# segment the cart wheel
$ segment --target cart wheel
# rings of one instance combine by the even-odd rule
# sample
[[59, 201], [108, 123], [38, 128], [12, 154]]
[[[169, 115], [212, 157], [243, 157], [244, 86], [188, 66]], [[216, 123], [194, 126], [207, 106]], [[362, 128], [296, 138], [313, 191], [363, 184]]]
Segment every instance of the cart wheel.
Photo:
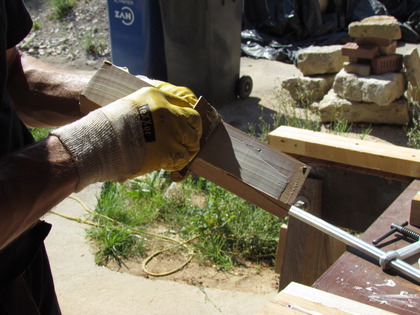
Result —
[[237, 95], [238, 95], [240, 99], [245, 99], [249, 97], [251, 93], [253, 86], [253, 82], [251, 77], [249, 76], [243, 76], [238, 80], [237, 85]]

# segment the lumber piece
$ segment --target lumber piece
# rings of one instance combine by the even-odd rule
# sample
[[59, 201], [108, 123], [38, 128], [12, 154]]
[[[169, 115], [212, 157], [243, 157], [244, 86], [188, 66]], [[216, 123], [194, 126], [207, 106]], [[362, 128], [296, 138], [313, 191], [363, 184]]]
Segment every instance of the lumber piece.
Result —
[[287, 231], [288, 227], [287, 224], [282, 224], [280, 228], [279, 239], [278, 245], [277, 246], [275, 264], [275, 272], [278, 274], [282, 273], [281, 272], [282, 266], [284, 259]]
[[420, 190], [413, 198], [411, 203], [410, 216], [410, 224], [412, 225], [420, 228]]
[[[261, 142], [224, 122], [221, 122], [213, 132], [190, 165], [190, 170], [197, 175], [205, 178], [269, 212], [282, 218], [286, 216], [291, 204], [293, 203], [309, 172], [309, 168], [303, 163]], [[80, 101], [82, 108], [86, 111], [107, 105], [145, 86], [143, 81], [106, 61], [97, 72], [82, 93]]]
[[268, 135], [269, 144], [285, 153], [307, 157], [375, 170], [416, 178], [420, 178], [420, 154], [418, 150], [403, 147], [390, 144], [357, 139], [285, 126], [281, 126]]
[[257, 314], [261, 315], [282, 314], [353, 314], [369, 315], [373, 314], [382, 315], [386, 315], [395, 314], [351, 299], [342, 297], [331, 293], [293, 282], [282, 291], [270, 300], [268, 304]]
[[[287, 228], [287, 232], [284, 249], [283, 260], [281, 264], [279, 288], [281, 290], [285, 288], [290, 282], [296, 282], [307, 285], [311, 285], [345, 252], [346, 248], [345, 244], [307, 224], [293, 217], [289, 217]], [[322, 206], [322, 188], [323, 184], [321, 180], [310, 178], [307, 179], [297, 199], [304, 200], [307, 204], [305, 205], [306, 211], [321, 218]]]

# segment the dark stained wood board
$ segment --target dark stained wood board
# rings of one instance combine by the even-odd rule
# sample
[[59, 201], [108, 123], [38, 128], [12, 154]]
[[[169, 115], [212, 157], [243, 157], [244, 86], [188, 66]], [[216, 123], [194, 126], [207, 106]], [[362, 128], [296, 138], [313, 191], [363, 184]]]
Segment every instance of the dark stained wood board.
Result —
[[[269, 146], [233, 127], [226, 123], [222, 122], [217, 127], [190, 166], [192, 172], [209, 180], [273, 214], [282, 218], [286, 216], [290, 206], [294, 201], [302, 186], [309, 172], [308, 166], [301, 162]], [[81, 95], [81, 110], [87, 112], [106, 105], [135, 91], [140, 88], [149, 85], [138, 78], [106, 61], [97, 72]]]

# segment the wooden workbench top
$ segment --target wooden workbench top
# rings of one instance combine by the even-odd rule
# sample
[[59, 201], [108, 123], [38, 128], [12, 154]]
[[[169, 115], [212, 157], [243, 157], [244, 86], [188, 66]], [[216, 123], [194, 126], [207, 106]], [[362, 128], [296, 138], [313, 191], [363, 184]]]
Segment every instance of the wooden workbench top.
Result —
[[[378, 264], [360, 257], [349, 251], [347, 251], [314, 283], [313, 287], [329, 292], [386, 310], [400, 314], [420, 314], [420, 286], [392, 273], [387, 273], [382, 271]], [[392, 223], [400, 224], [409, 219], [411, 200], [420, 189], [420, 180], [415, 180], [363, 234], [360, 238], [369, 243], [389, 230]], [[394, 234], [380, 243], [386, 245], [380, 248], [385, 251], [395, 250], [410, 244], [404, 239], [398, 239], [398, 233]], [[419, 254], [408, 261], [418, 268], [418, 264]], [[407, 227], [419, 233], [420, 229], [410, 226]]]

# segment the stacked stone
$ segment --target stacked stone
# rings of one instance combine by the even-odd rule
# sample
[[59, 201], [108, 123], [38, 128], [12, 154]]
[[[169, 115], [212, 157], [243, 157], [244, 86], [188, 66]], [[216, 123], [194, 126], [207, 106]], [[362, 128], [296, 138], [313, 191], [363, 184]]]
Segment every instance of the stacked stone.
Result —
[[343, 68], [336, 76], [332, 88], [319, 104], [322, 122], [329, 122], [338, 119], [350, 122], [358, 122], [384, 124], [394, 124], [405, 125], [409, 122], [408, 103], [404, 95], [407, 85], [405, 75], [401, 72], [403, 59], [402, 55], [396, 54], [397, 40], [401, 38], [401, 31], [397, 20], [389, 16], [373, 16], [349, 25], [349, 35], [356, 38], [356, 42], [344, 45], [342, 49], [342, 55], [349, 57], [349, 62], [344, 64]]
[[322, 123], [326, 123], [339, 120], [344, 120], [350, 123], [390, 124], [405, 125], [409, 120], [408, 101], [404, 92], [413, 100], [415, 95], [420, 101], [420, 89], [407, 90], [407, 81], [414, 87], [420, 86], [420, 60], [417, 48], [409, 55], [402, 56], [396, 53], [397, 40], [401, 38], [401, 31], [397, 20], [389, 16], [373, 16], [358, 22], [350, 23], [349, 28], [349, 35], [356, 38], [355, 42], [344, 46], [340, 45], [317, 47], [310, 47], [300, 51], [297, 60], [297, 65], [303, 76], [288, 78], [282, 82], [282, 87], [288, 91], [293, 99], [297, 101], [304, 99], [311, 102], [311, 107], [319, 111]]
[[348, 61], [348, 57], [342, 55], [341, 50], [343, 45], [332, 45], [328, 46], [312, 46], [301, 50], [298, 55], [297, 62], [297, 66], [303, 75], [304, 76], [296, 76], [288, 78], [282, 81], [282, 87], [289, 92], [292, 99], [298, 102], [303, 102], [308, 103], [319, 102], [332, 87], [334, 82], [334, 77], [343, 67], [344, 62]]
[[354, 42], [348, 43], [342, 47], [342, 54], [349, 57], [349, 62], [344, 63], [344, 68], [347, 72], [365, 76], [376, 75], [392, 72], [397, 72], [401, 70], [402, 66], [402, 55], [396, 54], [397, 40], [401, 39], [401, 31], [398, 22], [394, 17], [386, 16], [374, 16], [365, 19], [359, 22], [354, 22], [349, 25], [349, 35], [357, 40]]

